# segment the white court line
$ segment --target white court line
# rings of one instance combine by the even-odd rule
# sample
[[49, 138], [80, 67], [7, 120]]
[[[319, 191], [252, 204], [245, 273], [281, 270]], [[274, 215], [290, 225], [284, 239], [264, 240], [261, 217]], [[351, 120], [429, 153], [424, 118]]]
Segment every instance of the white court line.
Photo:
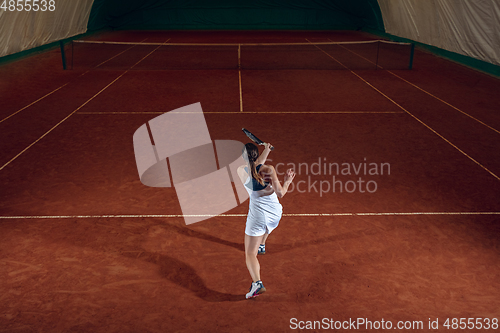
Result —
[[448, 106], [468, 117], [499, 134], [500, 134], [500, 131], [487, 124], [462, 110], [443, 100], [420, 87], [401, 77], [390, 71], [388, 71], [389, 73], [407, 83], [421, 91], [434, 98]]
[[[73, 81], [71, 81], [57, 88], [45, 95], [31, 103], [20, 109], [12, 114], [1, 120], [0, 119], [0, 123], [8, 119], [22, 111], [26, 109], [52, 94], [61, 89], [72, 82]], [[95, 67], [93, 68], [96, 68], [100, 66], [110, 60], [120, 55], [126, 51], [131, 49], [133, 46], [103, 62]], [[89, 72], [89, 70], [79, 75], [77, 78], [79, 78], [83, 76]], [[143, 40], [144, 42], [147, 38]]]
[[[417, 89], [438, 100], [439, 101], [461, 113], [470, 118], [490, 129], [500, 134], [500, 131], [487, 124], [462, 110], [447, 102], [434, 95], [426, 90], [407, 80], [403, 78], [389, 70], [387, 72], [403, 81]], [[339, 45], [343, 48], [348, 51], [365, 60], [382, 69], [382, 66], [376, 64], [355, 52], [341, 45]]]
[[[309, 44], [314, 46], [318, 49], [324, 53], [329, 57], [339, 64], [347, 70], [349, 70], [347, 66], [346, 66], [342, 63], [336, 59], [328, 53], [322, 49], [318, 46], [316, 46], [322, 44], [320, 43], [314, 43], [310, 41], [306, 38], [306, 40]], [[352, 71], [351, 72], [352, 74]]]
[[115, 82], [125, 74], [127, 72], [125, 72], [118, 77], [105, 87], [85, 102], [71, 113], [40, 137], [23, 150], [18, 154], [1, 167], [0, 166], [0, 171], [2, 170], [34, 145], [44, 138], [46, 136], [61, 124], [69, 118], [75, 113], [82, 108], [101, 93]]
[[38, 102], [54, 93], [69, 84], [69, 82], [57, 88], [45, 95], [31, 103], [20, 109], [12, 114], [1, 120], [0, 119], [0, 123], [8, 119], [22, 111], [37, 103]]
[[[110, 58], [106, 60], [94, 67], [94, 69], [99, 67], [109, 61], [115, 58], [128, 51], [137, 45], [133, 45], [135, 46], [132, 46]], [[143, 41], [147, 39], [147, 38], [143, 40]], [[167, 41], [168, 43], [168, 40]]]
[[350, 71], [354, 75], [364, 82], [369, 86], [387, 99], [391, 102], [409, 115], [431, 131], [442, 139], [473, 162], [479, 166], [490, 174], [498, 180], [500, 180], [500, 176], [497, 175], [491, 171], [472, 157], [462, 150], [457, 146], [436, 131], [417, 117], [400, 105], [381, 91], [375, 87], [359, 75], [352, 70], [350, 70], [344, 65], [328, 53], [319, 47], [315, 45], [318, 49]]
[[65, 121], [95, 98], [110, 86], [116, 82], [133, 68], [141, 62], [160, 47], [159, 45], [157, 48], [149, 53], [144, 57], [119, 76], [89, 99], [72, 112], [48, 131], [36, 140], [22, 151], [9, 161], [0, 168], [0, 172], [2, 170], [34, 145], [46, 136]]
[[[83, 219], [106, 218], [173, 218], [196, 217], [246, 217], [248, 214], [221, 214], [216, 216], [199, 214], [200, 215], [178, 214], [139, 214], [135, 215], [131, 214], [111, 214], [107, 215], [45, 215], [11, 216], [0, 216], [0, 220], [15, 219]], [[451, 216], [462, 215], [469, 216], [492, 215], [500, 215], [500, 212], [372, 212], [358, 213], [352, 212], [354, 213], [295, 213], [283, 214], [284, 217], [317, 217], [362, 216]]]
[[[289, 111], [227, 111], [209, 111], [207, 112], [202, 112], [205, 114], [247, 114], [245, 113], [252, 114], [406, 114], [402, 111], [295, 111], [297, 112]], [[167, 112], [172, 113], [177, 113], [174, 111], [166, 111], [162, 112], [154, 111], [147, 111], [143, 112], [79, 112], [76, 114], [83, 115], [110, 115], [115, 114], [122, 115], [133, 114], [135, 115], [140, 114], [162, 114]], [[198, 112], [181, 112], [184, 113], [200, 113]]]
[[406, 112], [409, 115], [427, 128], [458, 151], [489, 173], [498, 180], [500, 180], [500, 176], [497, 175], [491, 171], [472, 157], [462, 150], [457, 146], [447, 139], [442, 135], [421, 120], [417, 117], [390, 98], [372, 85], [356, 73], [351, 72], [383, 96]]
[[[24, 107], [12, 114], [1, 120], [0, 119], [0, 123], [6, 120], [20, 112], [24, 110], [38, 102], [54, 93], [69, 84], [73, 82], [71, 81], [70, 81], [42, 97], [28, 105]], [[116, 55], [94, 67], [94, 69], [111, 60], [122, 54], [127, 51], [134, 47], [135, 46], [133, 46]], [[91, 70], [88, 70], [78, 76], [77, 78], [79, 78], [83, 76], [89, 72]], [[147, 38], [142, 41], [143, 43]]]
[[241, 67], [241, 47], [242, 46], [238, 45], [238, 65], [239, 83], [239, 89], [240, 107], [240, 112], [243, 112], [243, 105], [242, 90], [242, 86]]
[[[247, 46], [272, 46], [307, 45], [311, 45], [311, 42], [306, 43], [300, 42], [295, 43], [229, 43], [169, 43], [168, 46], [233, 46], [235, 47], [240, 45]], [[349, 44], [364, 44], [380, 42], [391, 44], [407, 45], [411, 45], [411, 43], [399, 42], [395, 42], [384, 40], [368, 40], [366, 41], [356, 41], [334, 42], [317, 42], [314, 44], [321, 45], [326, 45]], [[100, 44], [123, 45], [147, 45], [154, 46], [162, 43], [147, 43], [139, 42], [141, 43], [127, 42], [101, 41], [86, 40], [74, 40], [73, 43], [92, 44]]]

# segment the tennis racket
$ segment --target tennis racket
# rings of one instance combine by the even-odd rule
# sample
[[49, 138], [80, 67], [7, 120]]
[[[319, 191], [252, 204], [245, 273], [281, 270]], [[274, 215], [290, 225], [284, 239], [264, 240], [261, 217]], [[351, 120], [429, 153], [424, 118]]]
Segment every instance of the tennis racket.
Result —
[[[264, 145], [264, 142], [262, 141], [249, 131], [247, 129], [243, 128], [242, 129], [242, 130], [248, 137], [249, 138], [255, 143], [259, 145]], [[275, 149], [273, 148], [275, 147], [271, 147], [271, 150]]]

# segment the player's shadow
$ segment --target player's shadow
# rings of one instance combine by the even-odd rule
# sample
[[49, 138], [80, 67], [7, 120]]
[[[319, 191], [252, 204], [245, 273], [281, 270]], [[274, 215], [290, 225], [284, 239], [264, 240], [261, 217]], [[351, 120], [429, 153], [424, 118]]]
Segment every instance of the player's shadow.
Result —
[[[302, 241], [296, 241], [292, 243], [285, 243], [287, 244], [273, 242], [272, 235], [267, 243], [273, 248], [272, 253], [276, 253], [287, 252], [296, 249], [302, 249], [308, 246], [324, 244], [349, 239], [353, 239], [379, 232], [375, 227], [358, 231], [332, 235], [330, 236], [314, 239]], [[235, 242], [228, 241], [212, 235], [206, 234], [202, 232], [171, 224], [167, 224], [162, 226], [182, 235], [216, 243], [232, 247], [240, 251], [244, 251], [244, 244]]]
[[[82, 228], [77, 232], [70, 233], [64, 241], [72, 245], [77, 244], [106, 252], [118, 253], [122, 256], [130, 259], [134, 261], [140, 260], [155, 264], [161, 277], [191, 292], [201, 299], [208, 302], [233, 302], [245, 300], [245, 294], [233, 294], [225, 293], [210, 289], [192, 266], [180, 260], [162, 253], [150, 252], [140, 245], [144, 240], [140, 231], [136, 238], [128, 241], [125, 246], [124, 241], [119, 232], [107, 232], [103, 230], [119, 230], [119, 225], [114, 225], [110, 222], [107, 229], [99, 228], [98, 224], [86, 223], [86, 221], [76, 225], [76, 228]], [[216, 242], [241, 249], [244, 248], [242, 244], [221, 240], [221, 239], [192, 230], [168, 224], [168, 226], [163, 226], [187, 236]]]
[[[154, 263], [159, 267], [161, 276], [167, 279], [181, 287], [191, 291], [198, 297], [209, 302], [236, 301], [240, 301], [245, 300], [244, 295], [236, 295], [223, 293], [209, 289], [193, 268], [187, 264], [179, 260], [163, 254], [147, 252], [143, 252], [139, 258], [148, 262]], [[313, 245], [319, 245], [349, 239], [353, 239], [379, 232], [376, 228], [369, 228], [360, 231], [338, 234], [321, 238], [284, 244], [270, 242], [272, 249], [269, 254], [277, 254], [307, 247]], [[179, 234], [185, 236], [216, 243], [231, 247], [244, 252], [244, 244], [230, 241], [199, 231], [169, 223], [161, 225], [162, 227]], [[130, 255], [135, 259], [137, 257]]]
[[159, 267], [160, 274], [163, 278], [167, 279], [181, 287], [191, 291], [198, 297], [208, 302], [239, 301], [245, 300], [245, 296], [223, 293], [208, 288], [204, 282], [191, 266], [177, 259], [159, 253], [143, 252], [138, 257], [132, 253], [123, 253], [121, 254], [134, 260], [139, 259], [155, 264]]

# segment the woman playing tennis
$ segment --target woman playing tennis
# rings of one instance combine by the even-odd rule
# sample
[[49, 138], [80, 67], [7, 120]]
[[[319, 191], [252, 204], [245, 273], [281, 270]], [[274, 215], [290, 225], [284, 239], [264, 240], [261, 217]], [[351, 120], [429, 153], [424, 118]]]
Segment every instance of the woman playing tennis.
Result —
[[261, 254], [265, 254], [265, 243], [269, 235], [278, 225], [282, 215], [282, 206], [278, 199], [283, 197], [287, 192], [288, 188], [296, 175], [291, 168], [287, 170], [284, 179], [284, 183], [282, 186], [278, 179], [277, 174], [273, 166], [264, 164], [270, 152], [272, 147], [269, 143], [265, 143], [265, 148], [260, 157], [257, 146], [252, 143], [246, 143], [243, 153], [243, 157], [248, 164], [238, 168], [238, 174], [250, 196], [249, 205], [249, 210], [246, 223], [245, 236], [245, 246], [246, 264], [252, 279], [252, 284], [249, 291], [246, 295], [247, 299], [255, 297], [266, 291], [260, 277], [260, 265], [256, 255]]

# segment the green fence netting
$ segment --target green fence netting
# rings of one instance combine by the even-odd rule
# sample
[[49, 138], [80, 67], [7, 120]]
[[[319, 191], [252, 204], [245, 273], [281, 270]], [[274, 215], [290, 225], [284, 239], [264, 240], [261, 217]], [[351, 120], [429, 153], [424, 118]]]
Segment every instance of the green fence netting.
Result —
[[215, 0], [211, 1], [203, 0], [158, 0], [154, 1], [114, 0], [95, 0], [92, 9], [88, 25], [89, 30], [108, 29], [161, 29], [174, 30], [179, 29], [220, 30], [231, 29], [235, 30], [276, 29], [308, 30], [329, 29], [358, 29], [367, 28], [384, 31], [383, 19], [377, 0], [313, 0]]

